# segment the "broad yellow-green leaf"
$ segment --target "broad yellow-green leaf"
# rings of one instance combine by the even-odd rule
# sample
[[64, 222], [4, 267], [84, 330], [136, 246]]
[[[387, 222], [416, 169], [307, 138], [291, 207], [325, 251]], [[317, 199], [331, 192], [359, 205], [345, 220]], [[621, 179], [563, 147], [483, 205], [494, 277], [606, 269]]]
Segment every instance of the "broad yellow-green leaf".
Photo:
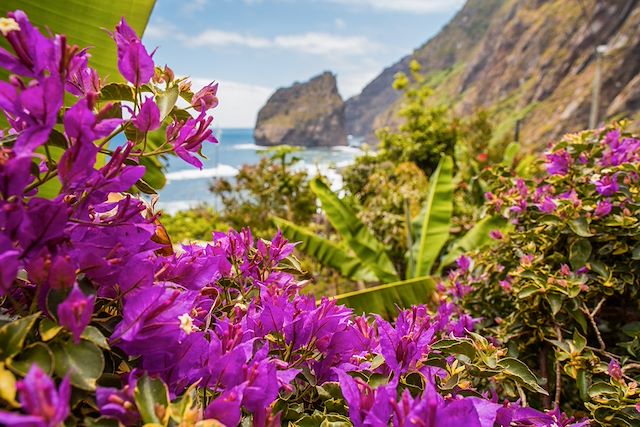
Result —
[[103, 353], [95, 344], [85, 340], [81, 340], [78, 344], [71, 342], [53, 342], [51, 345], [55, 361], [55, 374], [60, 377], [70, 374], [72, 385], [83, 390], [92, 391], [96, 389], [96, 382], [103, 372], [105, 365], [105, 361]]
[[35, 313], [35, 314], [22, 318], [6, 324], [0, 328], [0, 360], [3, 360], [12, 356], [19, 352], [22, 348], [27, 335], [33, 326], [40, 313]]
[[321, 264], [339, 271], [341, 275], [352, 280], [373, 281], [377, 279], [375, 273], [366, 265], [339, 246], [332, 242], [317, 235], [304, 227], [298, 226], [286, 220], [277, 217], [272, 219], [276, 226], [279, 227], [283, 234], [289, 241], [296, 242], [302, 242], [298, 247], [304, 252], [318, 260]]
[[[146, 375], [138, 381], [134, 392], [136, 405], [141, 416], [143, 423], [150, 424], [165, 425], [169, 415], [168, 407], [170, 402], [167, 387], [160, 379], [152, 379]], [[164, 415], [161, 419], [157, 410], [158, 407], [165, 408]]]
[[416, 237], [418, 237], [413, 248], [415, 264], [415, 271], [409, 271], [407, 277], [418, 277], [428, 275], [442, 248], [448, 239], [453, 207], [453, 159], [449, 156], [445, 156], [441, 160], [429, 180], [429, 188], [423, 208], [415, 223]]
[[354, 309], [355, 314], [368, 313], [373, 313], [378, 314], [385, 318], [390, 319], [394, 318], [398, 312], [398, 308], [407, 308], [416, 304], [426, 303], [435, 288], [435, 283], [431, 277], [420, 277], [378, 286], [358, 291], [343, 294], [335, 297], [338, 302]]
[[310, 186], [320, 201], [323, 209], [329, 221], [344, 240], [347, 245], [361, 261], [371, 269], [381, 281], [389, 282], [398, 280], [399, 278], [394, 266], [388, 255], [384, 244], [377, 240], [362, 222], [358, 218], [351, 207], [333, 193], [328, 186], [318, 177], [311, 181]]
[[[141, 36], [148, 22], [155, 0], [113, 0], [103, 1], [69, 0], [60, 1], [56, 0], [3, 0], [0, 4], [0, 13], [5, 17], [7, 12], [19, 9], [26, 12], [31, 22], [45, 34], [48, 27], [52, 32], [67, 35], [68, 44], [75, 44], [82, 48], [91, 47], [90, 51], [91, 55], [89, 65], [96, 69], [102, 78], [110, 82], [123, 81], [118, 71], [115, 44], [107, 31], [112, 31], [123, 15], [131, 27]], [[6, 78], [6, 73], [3, 69], [0, 73], [0, 78]], [[7, 47], [6, 42], [2, 41], [3, 47]]]

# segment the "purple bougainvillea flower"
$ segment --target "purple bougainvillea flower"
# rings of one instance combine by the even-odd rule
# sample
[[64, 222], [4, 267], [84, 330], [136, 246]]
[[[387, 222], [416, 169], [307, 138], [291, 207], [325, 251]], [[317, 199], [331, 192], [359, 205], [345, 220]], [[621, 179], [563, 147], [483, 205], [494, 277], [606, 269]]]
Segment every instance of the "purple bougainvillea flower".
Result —
[[27, 185], [34, 180], [31, 174], [31, 169], [32, 159], [30, 155], [25, 155], [17, 156], [12, 150], [4, 149], [0, 149], [0, 198], [6, 200], [12, 196], [22, 196]]
[[6, 295], [11, 288], [21, 265], [20, 256], [20, 252], [13, 247], [12, 243], [8, 238], [1, 234], [0, 235], [0, 296]]
[[45, 142], [56, 123], [58, 113], [63, 103], [63, 90], [62, 83], [59, 77], [55, 75], [51, 75], [42, 79], [38, 82], [25, 88], [19, 86], [17, 90], [11, 83], [0, 81], [0, 110], [4, 113], [12, 127], [18, 134], [14, 149], [17, 155], [25, 153], [29, 154], [36, 148]]
[[154, 75], [154, 63], [152, 57], [148, 52], [133, 29], [128, 24], [123, 17], [120, 22], [116, 27], [115, 31], [112, 35], [117, 45], [118, 64], [118, 68], [121, 74], [131, 83], [138, 86], [148, 83]]
[[594, 211], [594, 215], [597, 217], [603, 217], [609, 215], [612, 209], [612, 205], [610, 201], [608, 200], [602, 200], [598, 202]]
[[471, 266], [471, 258], [468, 257], [464, 255], [461, 255], [456, 261], [456, 263], [461, 274], [464, 274], [469, 271], [469, 270]]
[[569, 154], [563, 149], [554, 153], [546, 154], [546, 166], [547, 170], [550, 175], [567, 175], [571, 162], [571, 158]]
[[73, 338], [76, 343], [80, 343], [80, 337], [82, 333], [91, 320], [95, 297], [94, 295], [86, 296], [77, 285], [75, 285], [66, 300], [59, 305], [57, 311], [60, 324], [72, 332]]
[[201, 161], [192, 154], [200, 151], [202, 144], [206, 141], [217, 143], [217, 139], [213, 136], [213, 132], [210, 127], [213, 117], [207, 117], [203, 110], [198, 117], [194, 119], [193, 118], [173, 123], [167, 127], [167, 141], [173, 145], [176, 154], [186, 162], [201, 169], [203, 165]]
[[243, 397], [243, 386], [236, 386], [223, 392], [220, 396], [211, 401], [211, 402], [207, 407], [204, 414], [206, 419], [209, 420], [213, 419], [222, 423], [226, 426], [235, 426], [240, 424], [242, 412], [241, 411], [241, 405]]
[[101, 84], [99, 76], [94, 68], [88, 67], [88, 60], [90, 56], [85, 49], [70, 59], [66, 75], [65, 88], [68, 92], [76, 96], [95, 96], [100, 92]]
[[23, 427], [27, 426], [42, 427], [60, 427], [70, 412], [69, 404], [71, 388], [69, 376], [65, 377], [57, 390], [53, 380], [34, 363], [25, 378], [17, 383], [17, 389], [22, 407], [25, 415], [0, 411], [0, 424], [7, 426]]
[[122, 389], [118, 389], [109, 387], [102, 387], [98, 386], [96, 389], [96, 402], [101, 414], [106, 417], [115, 419], [125, 425], [135, 425], [141, 420], [135, 404], [135, 397], [134, 393], [140, 371], [135, 369], [126, 375], [126, 383]]
[[154, 101], [153, 98], [149, 97], [145, 101], [140, 108], [140, 110], [133, 119], [134, 126], [142, 133], [145, 133], [160, 128], [160, 112], [158, 107]]
[[598, 193], [604, 196], [609, 196], [613, 195], [619, 191], [619, 186], [617, 182], [617, 173], [612, 175], [605, 175], [599, 180], [595, 182], [596, 190]]
[[15, 56], [0, 47], [0, 67], [22, 76], [40, 79], [44, 76], [45, 71], [51, 74], [59, 74], [59, 65], [63, 54], [62, 49], [61, 37], [59, 36], [52, 40], [45, 37], [31, 24], [24, 11], [18, 10], [8, 14], [9, 19], [13, 19], [15, 28], [5, 34], [6, 39], [14, 51]]
[[557, 207], [556, 203], [552, 197], [546, 196], [541, 203], [538, 204], [538, 208], [543, 212], [549, 214], [554, 212]]
[[623, 380], [622, 379], [623, 373], [620, 365], [618, 361], [612, 358], [609, 363], [608, 366], [608, 373], [611, 378], [617, 381]]
[[386, 387], [380, 387], [374, 390], [373, 388], [359, 378], [353, 378], [345, 372], [340, 370], [336, 370], [339, 380], [340, 387], [345, 400], [348, 406], [350, 419], [355, 427], [362, 427], [366, 426], [375, 427], [385, 427], [389, 425], [389, 420], [393, 411], [392, 404], [395, 400], [395, 384], [393, 383], [387, 387], [393, 389], [392, 393], [388, 392]]
[[499, 230], [495, 229], [497, 230], [491, 230], [489, 233], [490, 237], [495, 240], [502, 240], [504, 237], [503, 233]]
[[214, 108], [218, 105], [219, 101], [217, 96], [218, 84], [210, 83], [209, 85], [205, 86], [201, 89], [194, 95], [192, 99], [191, 104], [196, 110], [200, 112]]

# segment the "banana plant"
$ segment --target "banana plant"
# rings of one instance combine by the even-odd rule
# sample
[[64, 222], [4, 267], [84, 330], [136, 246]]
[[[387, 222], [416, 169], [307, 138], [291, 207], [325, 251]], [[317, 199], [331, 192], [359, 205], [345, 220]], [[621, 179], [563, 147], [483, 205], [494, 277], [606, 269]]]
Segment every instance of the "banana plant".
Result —
[[[30, 0], [3, 0], [0, 4], [0, 16], [6, 16], [7, 12], [19, 9], [25, 11], [34, 25], [41, 28], [49, 28], [53, 33], [66, 34], [68, 45], [91, 46], [89, 65], [97, 70], [100, 76], [107, 76], [110, 82], [123, 81], [117, 67], [117, 58], [115, 44], [106, 29], [113, 29], [123, 16], [132, 28], [141, 36], [145, 29], [156, 0], [119, 0], [99, 1], [74, 0], [54, 1]], [[0, 75], [4, 79], [7, 75]]]
[[397, 312], [395, 307], [404, 307], [425, 301], [434, 288], [430, 275], [434, 273], [433, 267], [440, 256], [440, 269], [454, 261], [459, 255], [490, 243], [489, 231], [504, 228], [504, 220], [492, 217], [479, 221], [469, 232], [452, 244], [449, 253], [442, 255], [443, 249], [450, 236], [449, 232], [453, 209], [453, 160], [445, 155], [430, 178], [426, 201], [420, 213], [413, 221], [407, 220], [410, 225], [408, 236], [411, 246], [407, 254], [409, 266], [402, 281], [387, 253], [384, 244], [377, 240], [357, 216], [354, 209], [344, 199], [340, 199], [319, 177], [311, 181], [311, 188], [317, 196], [328, 219], [343, 240], [337, 244], [317, 235], [313, 231], [280, 218], [273, 218], [274, 222], [291, 241], [301, 241], [300, 248], [323, 264], [338, 271], [345, 277], [357, 281], [386, 283], [374, 287], [337, 296], [338, 301], [359, 310], [387, 315]]
[[343, 200], [338, 197], [320, 178], [316, 177], [310, 183], [311, 190], [316, 194], [329, 221], [341, 237], [344, 243], [355, 255], [365, 268], [372, 270], [380, 281], [391, 282], [401, 279], [386, 251], [385, 245], [376, 238], [361, 220], [357, 216], [353, 209]]

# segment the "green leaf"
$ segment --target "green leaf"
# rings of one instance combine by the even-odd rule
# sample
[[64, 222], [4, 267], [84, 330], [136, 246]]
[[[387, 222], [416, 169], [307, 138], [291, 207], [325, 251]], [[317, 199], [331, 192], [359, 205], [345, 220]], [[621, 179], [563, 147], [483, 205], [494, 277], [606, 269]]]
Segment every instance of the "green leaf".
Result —
[[412, 249], [415, 261], [415, 271], [408, 272], [407, 277], [416, 277], [428, 275], [442, 248], [448, 239], [453, 207], [453, 159], [449, 156], [445, 156], [441, 160], [429, 180], [429, 187], [427, 197], [422, 210], [415, 222], [415, 235], [419, 237]]
[[7, 366], [17, 373], [25, 377], [35, 362], [42, 370], [48, 374], [53, 373], [54, 361], [53, 354], [45, 344], [41, 342], [37, 342], [28, 346], [13, 358], [7, 361]]
[[589, 388], [588, 393], [591, 398], [603, 395], [607, 395], [614, 396], [620, 394], [620, 390], [609, 383], [600, 381], [595, 383]]
[[435, 287], [435, 282], [429, 277], [421, 277], [375, 287], [343, 294], [335, 297], [339, 304], [343, 304], [353, 309], [355, 313], [376, 313], [387, 319], [393, 319], [397, 314], [399, 308], [407, 308], [413, 305], [427, 302]]
[[125, 83], [109, 83], [102, 88], [99, 98], [100, 101], [125, 101], [134, 102], [134, 92], [132, 87]]
[[[0, 13], [3, 17], [9, 11], [20, 9], [27, 13], [31, 22], [46, 35], [47, 27], [53, 32], [67, 35], [67, 45], [77, 45], [82, 48], [91, 47], [89, 65], [96, 69], [102, 78], [112, 82], [123, 81], [117, 67], [116, 45], [106, 30], [112, 31], [123, 15], [131, 27], [141, 36], [146, 26], [154, 4], [156, 0], [114, 0], [104, 1], [67, 0], [63, 2], [34, 0], [3, 0], [0, 4]], [[6, 80], [7, 74], [5, 70], [0, 70], [0, 79]], [[2, 37], [1, 45], [6, 48], [7, 44]]]
[[4, 360], [17, 354], [22, 348], [26, 337], [33, 326], [40, 313], [36, 313], [34, 314], [3, 325], [0, 329], [0, 360]]
[[40, 321], [39, 326], [39, 332], [41, 337], [44, 342], [48, 341], [52, 339], [62, 330], [62, 326], [59, 325], [54, 321], [48, 318], [45, 318]]
[[157, 406], [165, 408], [169, 408], [169, 397], [166, 385], [159, 379], [153, 379], [146, 375], [137, 382], [134, 394], [136, 405], [141, 416], [143, 423], [150, 423], [164, 425], [168, 421], [169, 411], [165, 409], [163, 418], [158, 417]]
[[571, 266], [575, 271], [586, 265], [587, 261], [588, 261], [592, 251], [592, 246], [588, 239], [577, 239], [571, 244], [570, 249], [569, 259]]
[[434, 350], [438, 350], [447, 355], [463, 355], [470, 359], [474, 359], [476, 355], [476, 351], [474, 345], [470, 341], [466, 340], [462, 340], [444, 339], [433, 344], [431, 348]]
[[585, 217], [580, 217], [569, 221], [568, 224], [572, 231], [577, 235], [581, 237], [590, 237], [594, 235], [594, 234], [590, 232], [589, 228], [589, 224]]
[[498, 366], [502, 368], [506, 374], [513, 377], [524, 386], [529, 389], [545, 395], [548, 395], [547, 391], [539, 385], [537, 379], [530, 369], [524, 363], [517, 359], [513, 358], [505, 358], [498, 361]]
[[148, 186], [155, 190], [162, 189], [166, 184], [166, 178], [163, 170], [163, 166], [159, 159], [152, 157], [144, 157], [140, 159], [140, 164], [145, 167], [145, 173], [142, 179]]
[[376, 281], [377, 277], [372, 270], [358, 259], [345, 251], [339, 246], [330, 241], [319, 236], [304, 227], [298, 226], [284, 219], [275, 217], [272, 219], [274, 223], [282, 232], [285, 237], [290, 241], [298, 241], [302, 242], [298, 247], [307, 254], [315, 258], [323, 265], [339, 271], [341, 275], [355, 281]]
[[55, 360], [55, 372], [59, 377], [63, 377], [69, 373], [71, 377], [71, 384], [74, 386], [83, 390], [93, 391], [96, 387], [96, 381], [102, 375], [105, 365], [105, 360], [102, 351], [94, 344], [86, 340], [82, 340], [77, 344], [70, 342], [55, 342], [50, 345], [53, 352]]
[[520, 150], [520, 144], [517, 142], [512, 142], [507, 145], [504, 151], [503, 159], [501, 163], [504, 167], [511, 168], [516, 157]]
[[485, 247], [495, 242], [488, 234], [493, 230], [505, 231], [511, 226], [504, 217], [498, 216], [490, 216], [484, 218], [476, 223], [466, 234], [454, 242], [451, 248], [443, 258], [440, 265], [439, 271], [444, 267], [454, 262], [461, 254]]
[[342, 200], [338, 198], [320, 178], [316, 177], [310, 183], [311, 190], [316, 194], [329, 221], [344, 240], [347, 245], [364, 264], [375, 273], [379, 280], [387, 282], [399, 280], [399, 278], [394, 266], [387, 253], [385, 245], [376, 239], [376, 238], [358, 218], [351, 207]]
[[164, 92], [160, 93], [156, 96], [156, 102], [158, 107], [160, 111], [160, 121], [162, 122], [167, 117], [174, 107], [178, 99], [179, 95], [179, 89], [177, 85], [173, 85]]
[[107, 339], [102, 333], [99, 329], [93, 326], [87, 326], [81, 335], [81, 338], [90, 342], [94, 344], [98, 347], [106, 350], [110, 349]]
[[557, 293], [550, 293], [546, 295], [546, 298], [551, 308], [552, 313], [554, 316], [561, 310], [563, 301], [563, 296]]

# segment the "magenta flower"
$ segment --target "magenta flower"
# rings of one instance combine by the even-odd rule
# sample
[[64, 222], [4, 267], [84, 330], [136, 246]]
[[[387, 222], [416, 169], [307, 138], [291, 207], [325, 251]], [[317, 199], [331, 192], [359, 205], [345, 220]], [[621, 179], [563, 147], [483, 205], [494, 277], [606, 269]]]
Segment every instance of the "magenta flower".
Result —
[[200, 112], [214, 108], [218, 105], [219, 101], [217, 96], [218, 84], [209, 83], [211, 84], [205, 86], [201, 89], [194, 95], [192, 99], [191, 104], [196, 110]]
[[571, 158], [569, 154], [563, 149], [555, 153], [551, 153], [546, 155], [546, 166], [547, 170], [550, 175], [567, 175], [571, 162]]
[[499, 230], [495, 229], [497, 230], [491, 230], [489, 233], [490, 237], [495, 240], [502, 240], [504, 237], [503, 233]]
[[546, 196], [541, 203], [538, 204], [538, 208], [543, 212], [549, 214], [554, 212], [557, 206], [552, 197]]
[[14, 20], [19, 29], [8, 32], [5, 37], [15, 53], [15, 57], [4, 49], [0, 47], [0, 67], [19, 75], [40, 79], [45, 76], [45, 71], [51, 74], [58, 74], [60, 61], [63, 53], [60, 35], [54, 41], [45, 37], [31, 24], [24, 11], [19, 10], [8, 13], [8, 17]]
[[96, 390], [96, 403], [102, 415], [106, 417], [115, 419], [125, 425], [136, 425], [140, 420], [140, 416], [135, 405], [135, 400], [134, 391], [137, 383], [139, 371], [135, 369], [127, 375], [127, 381], [122, 389], [98, 386]]
[[464, 274], [469, 271], [469, 270], [471, 266], [471, 260], [468, 256], [462, 255], [456, 260], [456, 263], [459, 269], [461, 274]]
[[140, 86], [149, 82], [154, 74], [154, 64], [151, 54], [150, 56], [133, 29], [129, 26], [123, 17], [120, 22], [116, 27], [115, 31], [112, 35], [117, 45], [118, 63], [118, 67], [120, 72], [128, 81], [136, 86]]
[[0, 234], [0, 296], [3, 296], [10, 291], [19, 269], [21, 265], [20, 258], [20, 252], [14, 248], [11, 241], [5, 236]]
[[149, 96], [141, 106], [139, 111], [132, 121], [135, 127], [142, 133], [145, 133], [160, 128], [160, 112], [158, 107], [151, 97]]
[[599, 180], [595, 182], [596, 190], [598, 193], [604, 196], [611, 196], [619, 191], [619, 186], [617, 182], [617, 173], [612, 175], [608, 175], [604, 176]]
[[70, 93], [76, 96], [95, 96], [100, 92], [101, 84], [100, 79], [96, 71], [92, 68], [88, 66], [88, 60], [90, 56], [85, 49], [75, 56], [70, 60], [66, 76], [65, 89]]
[[175, 153], [186, 162], [201, 169], [203, 163], [191, 153], [196, 153], [201, 150], [203, 142], [207, 141], [217, 143], [217, 139], [213, 136], [213, 132], [209, 127], [213, 119], [212, 117], [206, 117], [205, 111], [202, 111], [198, 117], [194, 119], [189, 119], [185, 121], [175, 122], [168, 126], [166, 134], [168, 142], [174, 146]]
[[238, 386], [224, 391], [220, 396], [211, 401], [211, 402], [207, 407], [204, 414], [206, 419], [209, 420], [214, 419], [222, 423], [226, 426], [235, 426], [240, 424], [242, 412], [241, 411], [241, 405], [243, 397], [243, 391], [244, 387]]
[[617, 381], [621, 381], [623, 376], [623, 373], [620, 365], [618, 361], [612, 358], [609, 363], [608, 366], [608, 373], [611, 378]]
[[20, 86], [16, 87], [4, 81], [0, 81], [0, 110], [4, 113], [12, 127], [19, 135], [14, 147], [16, 154], [30, 153], [36, 148], [46, 142], [52, 129], [56, 124], [58, 112], [63, 105], [63, 88], [60, 78], [55, 75], [42, 78], [37, 84], [24, 88]]
[[76, 343], [79, 343], [81, 334], [84, 330], [91, 320], [95, 296], [86, 296], [76, 284], [66, 300], [58, 306], [57, 312], [60, 324], [72, 332], [73, 338]]
[[7, 426], [23, 427], [27, 426], [42, 427], [60, 427], [69, 414], [70, 380], [68, 374], [63, 380], [57, 390], [53, 380], [36, 364], [32, 365], [26, 377], [17, 383], [17, 389], [22, 407], [26, 415], [0, 411], [0, 424]]
[[610, 214], [612, 209], [612, 205], [610, 201], [608, 200], [602, 200], [597, 203], [594, 213], [595, 216], [600, 218], [606, 216]]

